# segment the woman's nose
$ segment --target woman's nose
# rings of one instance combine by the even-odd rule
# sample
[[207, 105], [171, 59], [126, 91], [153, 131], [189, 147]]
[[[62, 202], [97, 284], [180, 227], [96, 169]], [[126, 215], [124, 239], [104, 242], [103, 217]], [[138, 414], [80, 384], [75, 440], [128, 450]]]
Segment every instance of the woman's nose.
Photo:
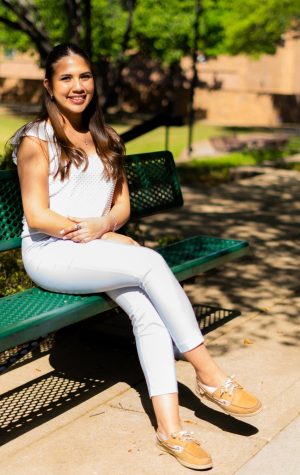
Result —
[[73, 90], [76, 91], [82, 91], [83, 89], [82, 83], [80, 78], [74, 78], [73, 83]]

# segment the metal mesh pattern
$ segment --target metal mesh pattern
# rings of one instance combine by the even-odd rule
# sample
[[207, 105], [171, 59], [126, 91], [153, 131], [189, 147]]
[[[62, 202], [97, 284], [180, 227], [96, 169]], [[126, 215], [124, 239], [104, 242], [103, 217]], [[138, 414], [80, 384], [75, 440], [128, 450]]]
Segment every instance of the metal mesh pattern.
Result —
[[173, 267], [185, 264], [186, 268], [194, 265], [196, 259], [199, 264], [202, 260], [204, 262], [235, 251], [243, 247], [247, 247], [247, 243], [244, 241], [239, 241], [206, 236], [196, 236], [167, 246], [158, 250], [168, 263], [170, 267]]
[[183, 204], [183, 200], [174, 162], [171, 153], [167, 151], [135, 155], [130, 155], [126, 157], [125, 166], [130, 192], [131, 210], [131, 214], [133, 218], [145, 216], [161, 211], [180, 206]]
[[0, 313], [1, 317], [0, 324], [0, 329], [21, 321], [28, 319], [37, 315], [41, 315], [54, 310], [58, 310], [72, 304], [88, 303], [96, 298], [91, 296], [86, 296], [62, 294], [48, 292], [38, 288], [34, 288], [27, 291], [0, 299]]
[[195, 314], [197, 320], [200, 328], [203, 334], [205, 334], [211, 331], [229, 321], [241, 315], [240, 311], [236, 309], [226, 309], [219, 307], [212, 306], [199, 304], [195, 304], [193, 307]]
[[14, 367], [26, 361], [27, 362], [40, 357], [48, 353], [54, 344], [54, 334], [50, 334], [47, 338], [22, 345], [19, 345], [1, 352], [0, 353], [0, 373], [1, 371], [1, 367], [6, 365], [9, 360], [9, 365]]
[[69, 402], [73, 399], [81, 395], [84, 391], [101, 384], [99, 380], [76, 381], [57, 374], [53, 373], [25, 387], [19, 391], [14, 391], [11, 395], [1, 398], [0, 421], [0, 431], [7, 430], [15, 430], [42, 416], [48, 412], [53, 411], [63, 404]]
[[0, 224], [1, 222], [0, 231], [0, 241], [5, 240], [9, 240], [20, 236], [22, 228], [22, 218], [23, 212], [18, 177], [16, 171], [1, 171], [0, 176]]

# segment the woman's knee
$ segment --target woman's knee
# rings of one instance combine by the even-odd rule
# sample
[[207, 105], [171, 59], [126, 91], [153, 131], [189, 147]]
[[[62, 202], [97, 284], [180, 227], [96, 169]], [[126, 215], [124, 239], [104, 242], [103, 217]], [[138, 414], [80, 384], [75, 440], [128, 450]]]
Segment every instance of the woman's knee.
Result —
[[143, 247], [143, 256], [149, 264], [151, 269], [155, 267], [159, 267], [158, 268], [167, 266], [167, 264], [165, 260], [157, 251], [150, 248]]

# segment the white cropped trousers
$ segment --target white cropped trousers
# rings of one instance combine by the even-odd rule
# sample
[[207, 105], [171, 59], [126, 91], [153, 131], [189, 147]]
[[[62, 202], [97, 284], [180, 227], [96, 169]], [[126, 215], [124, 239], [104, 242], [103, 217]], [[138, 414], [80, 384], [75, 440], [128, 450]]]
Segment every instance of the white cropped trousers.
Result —
[[187, 352], [205, 341], [199, 328], [191, 305], [184, 291], [163, 258], [155, 251], [145, 247], [125, 244], [107, 240], [97, 240], [84, 244], [53, 238], [35, 242], [29, 238], [23, 238], [22, 249], [24, 266], [31, 279], [42, 288], [61, 293], [79, 294], [105, 292], [127, 313], [132, 323], [140, 363], [144, 373], [150, 397], [164, 394], [178, 392], [172, 339], [181, 352]]

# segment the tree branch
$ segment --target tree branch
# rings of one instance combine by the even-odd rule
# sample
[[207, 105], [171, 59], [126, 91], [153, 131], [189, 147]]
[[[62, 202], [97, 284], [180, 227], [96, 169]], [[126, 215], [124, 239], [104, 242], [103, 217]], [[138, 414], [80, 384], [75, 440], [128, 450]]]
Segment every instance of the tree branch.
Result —
[[35, 45], [40, 55], [42, 63], [44, 61], [48, 54], [51, 49], [51, 43], [49, 38], [44, 29], [41, 26], [38, 30], [33, 20], [30, 19], [30, 14], [29, 10], [24, 8], [20, 3], [18, 4], [12, 3], [7, 0], [0, 0], [1, 3], [16, 15], [17, 21], [12, 21], [4, 17], [1, 17], [1, 22], [12, 28], [16, 29], [28, 35], [32, 41]]
[[64, 0], [65, 9], [68, 17], [69, 18], [68, 29], [68, 35], [70, 39], [70, 41], [74, 43], [79, 45], [80, 43], [80, 28], [81, 26], [80, 17], [78, 14], [78, 6], [76, 0]]
[[127, 0], [126, 2], [126, 6], [128, 11], [128, 15], [127, 20], [125, 32], [123, 38], [121, 45], [121, 56], [124, 56], [124, 54], [127, 48], [130, 37], [130, 35], [132, 27], [133, 16], [134, 10], [136, 6], [136, 0]]
[[116, 91], [121, 82], [122, 75], [122, 71], [124, 67], [125, 63], [125, 52], [128, 47], [131, 31], [132, 30], [133, 16], [136, 5], [136, 0], [126, 0], [125, 4], [125, 8], [128, 10], [128, 14], [126, 26], [122, 41], [118, 59], [115, 65], [114, 79], [111, 85], [107, 94], [103, 108], [105, 111], [113, 101], [115, 96], [117, 96]]
[[82, 11], [83, 17], [85, 20], [84, 39], [83, 43], [85, 48], [87, 52], [90, 57], [92, 56], [92, 51], [91, 30], [91, 0], [82, 0]]
[[46, 32], [43, 27], [37, 28], [36, 25], [37, 18], [30, 18], [30, 10], [27, 5], [26, 9], [21, 3], [21, 1], [17, 2], [17, 4], [9, 2], [8, 0], [1, 0], [2, 3], [17, 16], [20, 24], [27, 26], [26, 32], [28, 33], [31, 29], [31, 36], [39, 37], [41, 39], [49, 41], [48, 34], [47, 36]]
[[19, 31], [23, 31], [19, 24], [16, 22], [14, 22], [0, 15], [0, 23], [2, 23], [9, 27], [13, 29], [15, 29]]

